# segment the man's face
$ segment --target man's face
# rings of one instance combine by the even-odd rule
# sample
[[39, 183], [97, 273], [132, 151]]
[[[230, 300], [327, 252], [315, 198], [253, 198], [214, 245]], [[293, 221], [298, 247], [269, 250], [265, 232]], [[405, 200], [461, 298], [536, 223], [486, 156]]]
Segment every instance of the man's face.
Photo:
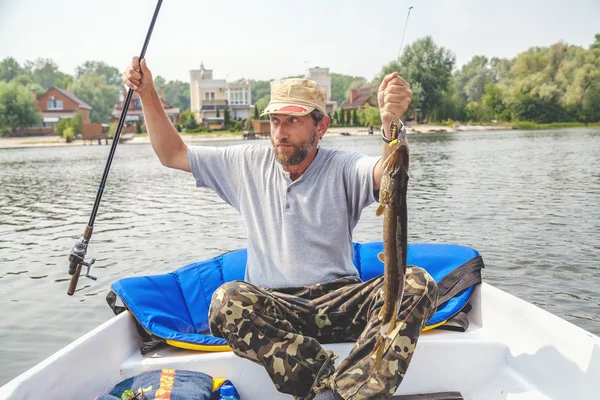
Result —
[[275, 153], [276, 160], [284, 166], [296, 166], [306, 159], [310, 152], [317, 143], [317, 136], [316, 127], [310, 115], [300, 116], [292, 116], [281, 114], [270, 114], [271, 130], [271, 140]]

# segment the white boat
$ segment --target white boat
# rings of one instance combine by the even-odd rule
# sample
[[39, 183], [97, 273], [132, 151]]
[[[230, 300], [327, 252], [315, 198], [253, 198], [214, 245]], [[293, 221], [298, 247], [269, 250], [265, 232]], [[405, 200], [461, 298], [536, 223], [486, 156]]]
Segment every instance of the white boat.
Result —
[[[471, 301], [473, 308], [469, 314], [470, 326], [466, 332], [434, 330], [423, 333], [406, 376], [396, 394], [420, 394], [438, 392], [459, 391], [465, 399], [478, 400], [530, 399], [585, 400], [600, 400], [600, 338], [560, 318], [488, 284], [477, 285]], [[243, 400], [292, 398], [276, 391], [267, 374], [261, 367], [230, 352], [211, 353], [172, 348], [162, 349], [144, 356], [140, 355], [140, 338], [137, 333], [134, 319], [128, 311], [111, 319], [5, 385], [0, 390], [0, 399], [91, 399], [101, 394], [108, 393], [113, 386], [122, 380], [144, 371], [167, 368], [201, 371], [217, 378], [227, 378], [235, 384]], [[324, 345], [343, 358], [350, 350], [352, 343]]]

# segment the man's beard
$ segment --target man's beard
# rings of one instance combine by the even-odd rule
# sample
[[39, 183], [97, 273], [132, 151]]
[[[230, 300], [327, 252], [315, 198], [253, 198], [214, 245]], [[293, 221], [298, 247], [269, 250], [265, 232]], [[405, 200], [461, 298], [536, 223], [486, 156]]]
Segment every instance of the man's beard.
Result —
[[297, 144], [290, 143], [287, 139], [282, 140], [279, 144], [285, 144], [293, 146], [294, 151], [290, 154], [285, 153], [276, 146], [273, 136], [271, 136], [271, 140], [277, 161], [284, 166], [296, 166], [305, 160], [317, 141], [316, 128], [313, 128], [312, 134], [307, 140]]

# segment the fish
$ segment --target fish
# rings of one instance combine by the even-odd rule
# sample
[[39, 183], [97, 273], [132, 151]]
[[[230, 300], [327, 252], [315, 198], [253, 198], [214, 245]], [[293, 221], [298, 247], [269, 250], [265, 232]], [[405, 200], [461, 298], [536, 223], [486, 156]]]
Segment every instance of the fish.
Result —
[[409, 159], [409, 152], [408, 147], [404, 141], [385, 160], [383, 166], [383, 173], [380, 186], [379, 200], [380, 204], [376, 212], [377, 217], [383, 215], [383, 239], [384, 251], [377, 256], [384, 264], [384, 303], [379, 315], [381, 322], [381, 329], [377, 336], [377, 340], [374, 349], [376, 357], [375, 368], [379, 369], [385, 345], [385, 336], [393, 331], [395, 327], [399, 301], [403, 297], [407, 259], [407, 195]]

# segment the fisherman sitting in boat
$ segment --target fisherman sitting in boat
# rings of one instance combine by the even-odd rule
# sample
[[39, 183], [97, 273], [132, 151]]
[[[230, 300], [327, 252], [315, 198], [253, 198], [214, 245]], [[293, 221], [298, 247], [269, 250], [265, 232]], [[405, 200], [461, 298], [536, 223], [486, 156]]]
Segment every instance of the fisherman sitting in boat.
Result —
[[[301, 399], [388, 399], [397, 389], [404, 377], [422, 329], [434, 311], [438, 289], [433, 279], [424, 269], [407, 267], [404, 293], [397, 311], [396, 326], [386, 337], [380, 367], [376, 368], [374, 349], [381, 326], [380, 314], [384, 292], [382, 275], [363, 283], [353, 263], [352, 233], [364, 208], [376, 201], [383, 173], [383, 162], [394, 149], [384, 142], [381, 158], [319, 146], [319, 141], [327, 131], [330, 121], [325, 109], [327, 94], [321, 86], [308, 79], [287, 79], [272, 84], [270, 102], [262, 114], [270, 117], [272, 146], [242, 145], [222, 147], [186, 146], [165, 114], [146, 62], [135, 57], [123, 75], [125, 83], [140, 95], [147, 130], [153, 148], [163, 165], [192, 173], [198, 187], [209, 187], [242, 214], [248, 236], [248, 259], [244, 281], [227, 282], [214, 293], [210, 309], [211, 334], [225, 339], [237, 355], [263, 365], [279, 391]], [[406, 111], [412, 96], [409, 85], [396, 72], [385, 76], [379, 88], [378, 97], [384, 140], [392, 125]], [[335, 369], [335, 355], [323, 349], [321, 343], [356, 342], [348, 357]]]

